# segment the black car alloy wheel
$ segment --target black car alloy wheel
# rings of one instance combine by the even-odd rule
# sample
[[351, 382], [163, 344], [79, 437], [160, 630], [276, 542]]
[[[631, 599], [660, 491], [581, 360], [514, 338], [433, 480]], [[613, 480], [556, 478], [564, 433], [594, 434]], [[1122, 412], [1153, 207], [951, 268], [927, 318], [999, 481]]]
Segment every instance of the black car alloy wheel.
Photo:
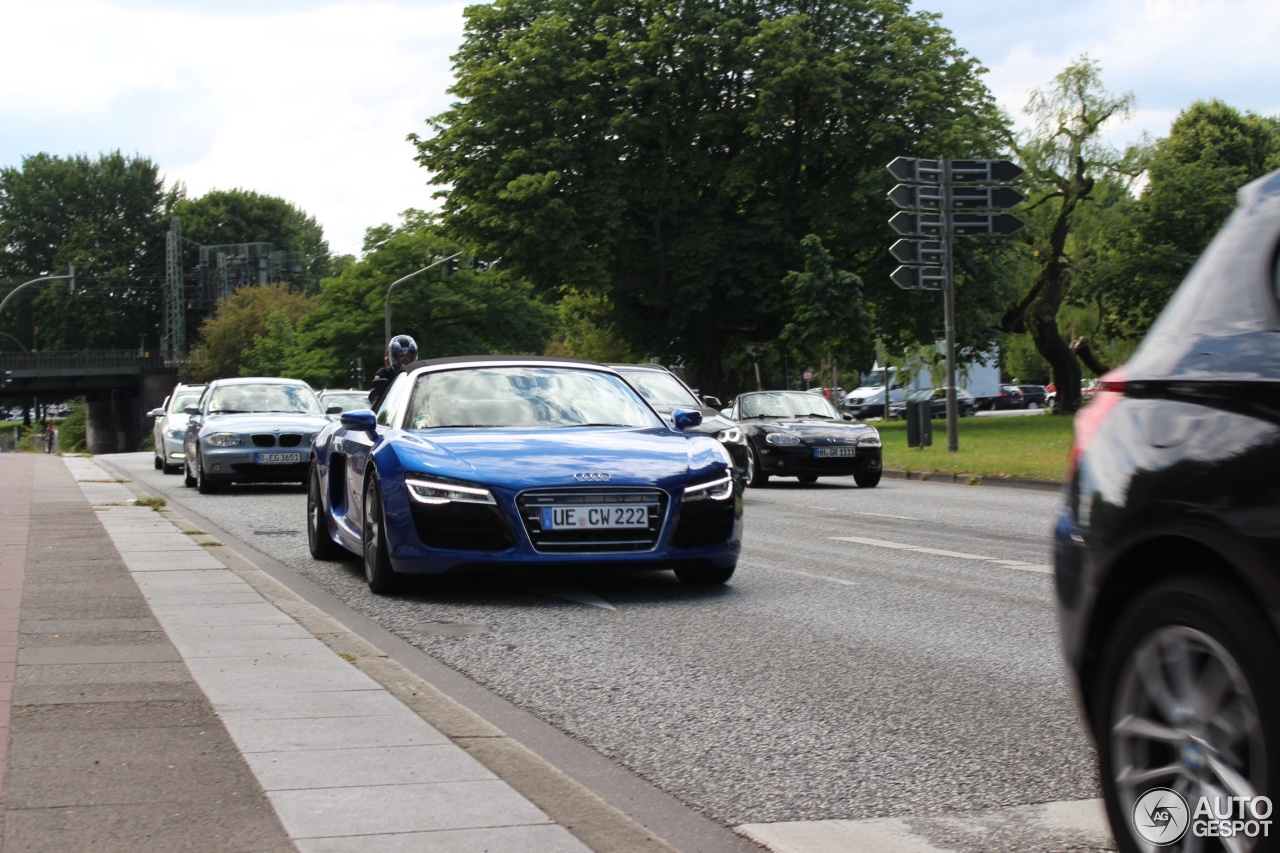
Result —
[[1160, 850], [1261, 850], [1248, 838], [1223, 839], [1197, 836], [1193, 816], [1202, 797], [1217, 798], [1225, 805], [1227, 797], [1277, 796], [1276, 782], [1280, 775], [1280, 689], [1273, 673], [1280, 650], [1272, 629], [1243, 592], [1211, 579], [1186, 577], [1167, 582], [1146, 593], [1127, 609], [1101, 653], [1091, 716], [1097, 735], [1103, 791], [1117, 843], [1122, 851], [1152, 850], [1135, 823], [1135, 806], [1151, 789], [1166, 788], [1178, 793], [1186, 803], [1190, 828], [1180, 840]]
[[309, 550], [312, 557], [319, 560], [332, 560], [338, 556], [339, 548], [329, 536], [321, 492], [319, 473], [317, 465], [313, 462], [310, 468], [307, 497], [307, 533]]
[[755, 487], [759, 487], [767, 485], [770, 476], [764, 472], [760, 463], [758, 454], [754, 446], [748, 445], [747, 479], [750, 486]]
[[386, 538], [385, 515], [382, 504], [380, 483], [376, 475], [368, 478], [365, 487], [363, 506], [363, 556], [366, 579], [372, 593], [382, 595], [394, 592], [398, 586], [397, 579], [390, 563]]

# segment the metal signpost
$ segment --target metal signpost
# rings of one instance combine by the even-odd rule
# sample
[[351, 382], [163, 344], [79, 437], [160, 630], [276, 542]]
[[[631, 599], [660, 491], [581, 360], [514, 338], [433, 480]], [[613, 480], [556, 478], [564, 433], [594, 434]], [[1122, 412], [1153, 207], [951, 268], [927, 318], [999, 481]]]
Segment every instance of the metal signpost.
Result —
[[958, 415], [955, 391], [956, 375], [953, 241], [955, 237], [1004, 236], [1015, 234], [1025, 223], [1011, 214], [995, 212], [1018, 205], [1025, 197], [1014, 188], [998, 185], [1018, 178], [1024, 170], [1009, 160], [933, 160], [897, 157], [886, 168], [900, 182], [887, 195], [901, 210], [890, 219], [890, 226], [905, 238], [894, 243], [889, 251], [901, 263], [890, 276], [894, 283], [906, 290], [940, 290], [944, 293], [946, 378], [946, 408], [949, 451], [958, 451]]

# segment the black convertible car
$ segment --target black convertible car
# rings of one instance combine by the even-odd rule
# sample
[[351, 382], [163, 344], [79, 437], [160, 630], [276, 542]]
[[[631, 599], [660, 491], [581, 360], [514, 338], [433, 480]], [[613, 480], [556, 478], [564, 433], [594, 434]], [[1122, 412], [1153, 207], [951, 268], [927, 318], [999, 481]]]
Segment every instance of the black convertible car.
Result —
[[771, 476], [797, 477], [801, 483], [812, 483], [820, 477], [852, 476], [859, 487], [875, 487], [881, 479], [881, 438], [876, 428], [852, 421], [852, 415], [839, 413], [829, 401], [817, 394], [798, 391], [758, 391], [739, 395], [725, 413], [741, 426], [749, 450], [748, 477], [751, 486], [764, 486]]

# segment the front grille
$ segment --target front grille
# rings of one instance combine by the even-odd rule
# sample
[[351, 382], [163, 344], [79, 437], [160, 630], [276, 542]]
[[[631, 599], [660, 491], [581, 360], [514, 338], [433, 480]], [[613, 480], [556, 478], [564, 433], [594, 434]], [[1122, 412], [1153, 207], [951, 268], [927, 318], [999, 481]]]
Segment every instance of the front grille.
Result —
[[496, 507], [489, 505], [458, 503], [431, 505], [412, 502], [411, 509], [418, 536], [427, 547], [456, 550], [497, 552], [511, 549], [515, 544], [515, 537]]
[[276, 437], [272, 434], [253, 434], [251, 437], [255, 446], [262, 447], [274, 447], [276, 444]]
[[731, 499], [722, 501], [706, 500], [681, 504], [680, 513], [672, 537], [673, 544], [684, 547], [710, 546], [723, 543], [729, 539], [734, 529], [736, 509], [734, 505], [735, 501]]
[[251, 437], [253, 444], [258, 447], [272, 447], [277, 446], [289, 448], [301, 446], [304, 442], [305, 436], [298, 434], [253, 434]]
[[[599, 487], [595, 488], [551, 489], [526, 492], [518, 497], [517, 504], [532, 545], [539, 552], [556, 554], [636, 552], [652, 550], [659, 540], [669, 498], [664, 491], [657, 489]], [[643, 528], [625, 528], [544, 530], [542, 522], [544, 508], [569, 507], [584, 505], [627, 506], [641, 505], [647, 508], [648, 525]]]

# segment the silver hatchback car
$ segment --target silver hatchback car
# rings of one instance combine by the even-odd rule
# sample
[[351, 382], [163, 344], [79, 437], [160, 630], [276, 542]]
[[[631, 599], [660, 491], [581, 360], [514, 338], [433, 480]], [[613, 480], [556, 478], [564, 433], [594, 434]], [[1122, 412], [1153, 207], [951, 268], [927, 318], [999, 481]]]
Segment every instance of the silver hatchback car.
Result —
[[185, 458], [184, 440], [188, 418], [186, 407], [197, 403], [204, 389], [205, 384], [177, 384], [161, 406], [149, 412], [149, 416], [155, 419], [153, 426], [154, 464], [156, 470], [162, 470], [166, 473], [177, 473], [182, 469]]

